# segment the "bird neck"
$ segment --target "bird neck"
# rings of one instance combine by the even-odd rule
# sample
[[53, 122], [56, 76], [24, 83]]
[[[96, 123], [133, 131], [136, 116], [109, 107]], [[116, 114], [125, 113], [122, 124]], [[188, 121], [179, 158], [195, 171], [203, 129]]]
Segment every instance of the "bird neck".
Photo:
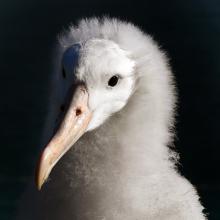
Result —
[[124, 163], [123, 166], [127, 168], [129, 173], [140, 175], [148, 173], [150, 174], [155, 173], [156, 170], [161, 171], [172, 165], [170, 158], [170, 151], [167, 146], [172, 139], [167, 121], [161, 114], [162, 109], [160, 109], [158, 103], [151, 99], [155, 98], [148, 98], [146, 94], [142, 94], [136, 93], [128, 103], [126, 107], [108, 121], [106, 127], [108, 135], [111, 135], [116, 138], [118, 151], [118, 155]]

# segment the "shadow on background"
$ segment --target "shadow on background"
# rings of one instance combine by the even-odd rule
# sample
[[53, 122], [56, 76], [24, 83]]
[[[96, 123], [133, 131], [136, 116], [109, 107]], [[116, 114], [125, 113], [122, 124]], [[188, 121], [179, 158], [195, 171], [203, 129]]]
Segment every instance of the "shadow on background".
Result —
[[0, 199], [0, 219], [13, 219], [19, 198], [27, 183], [27, 179], [33, 171], [36, 158], [40, 148], [40, 137], [46, 113], [49, 73], [50, 75], [52, 49], [56, 39], [56, 35], [71, 23], [75, 23], [81, 17], [94, 15], [99, 16], [105, 14], [128, 20], [133, 22], [152, 35], [169, 54], [179, 90], [179, 102], [176, 147], [180, 153], [182, 166], [179, 167], [181, 171], [197, 188], [202, 198], [202, 202], [209, 213], [209, 219], [215, 220], [220, 219], [220, 177], [218, 169], [220, 161], [219, 157], [220, 151], [219, 119], [220, 103], [220, 2], [216, 0], [211, 1], [199, 0], [173, 1], [159, 1], [153, 0], [139, 1], [103, 1], [99, 0], [91, 1], [80, 1], [70, 0], [58, 1], [38, 0], [8, 1], [0, 1], [0, 72], [1, 106], [0, 110], [1, 118]]

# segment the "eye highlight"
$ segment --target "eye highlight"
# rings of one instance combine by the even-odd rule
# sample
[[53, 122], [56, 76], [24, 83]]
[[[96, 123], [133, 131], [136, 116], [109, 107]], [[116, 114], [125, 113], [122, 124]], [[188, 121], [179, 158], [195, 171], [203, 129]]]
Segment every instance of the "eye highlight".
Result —
[[113, 87], [117, 85], [119, 80], [119, 76], [117, 75], [115, 75], [111, 77], [108, 82], [108, 86]]

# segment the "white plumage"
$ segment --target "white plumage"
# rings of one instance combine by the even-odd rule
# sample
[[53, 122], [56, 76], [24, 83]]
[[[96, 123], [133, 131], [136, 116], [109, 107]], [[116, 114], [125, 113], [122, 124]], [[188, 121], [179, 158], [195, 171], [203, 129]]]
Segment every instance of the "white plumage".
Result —
[[[192, 185], [177, 172], [175, 165], [178, 158], [174, 152], [167, 147], [172, 143], [175, 105], [176, 98], [173, 77], [165, 55], [150, 37], [132, 24], [115, 19], [101, 18], [82, 19], [77, 26], [71, 26], [60, 38], [55, 58], [50, 111], [47, 127], [47, 133], [49, 137], [55, 125], [55, 120], [69, 84], [72, 84], [71, 77], [62, 75], [62, 57], [66, 49], [77, 43], [81, 47], [75, 73], [77, 79], [85, 83], [89, 96], [88, 105], [93, 114], [85, 133], [59, 162], [51, 173], [51, 177], [40, 192], [28, 193], [28, 205], [24, 203], [21, 219], [61, 220], [65, 219], [72, 220], [202, 220], [206, 219], [202, 212], [203, 208], [200, 203], [198, 195]], [[112, 87], [107, 84], [112, 76], [119, 77], [116, 85]]]

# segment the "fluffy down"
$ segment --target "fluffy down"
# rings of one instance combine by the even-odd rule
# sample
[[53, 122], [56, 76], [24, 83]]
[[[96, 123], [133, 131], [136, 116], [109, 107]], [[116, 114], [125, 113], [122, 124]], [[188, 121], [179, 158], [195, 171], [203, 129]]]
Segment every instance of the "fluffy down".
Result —
[[[36, 192], [31, 185], [24, 198], [20, 214], [20, 219], [63, 220], [63, 219], [82, 220], [200, 220], [206, 219], [196, 191], [188, 181], [178, 173], [175, 165], [179, 158], [169, 147], [172, 143], [174, 128], [174, 121], [176, 101], [176, 93], [173, 78], [165, 53], [161, 51], [151, 37], [132, 24], [115, 19], [103, 18], [82, 19], [77, 26], [72, 26], [59, 36], [59, 42], [55, 51], [54, 70], [52, 76], [50, 110], [45, 131], [44, 142], [50, 137], [59, 106], [62, 101], [62, 90], [60, 82], [62, 78], [60, 62], [64, 50], [75, 43], [86, 42], [94, 39], [111, 41], [128, 54], [128, 58], [134, 63], [135, 82], [131, 95], [123, 108], [104, 120], [101, 125], [85, 134], [78, 141], [57, 165], [52, 173], [50, 181], [45, 185], [41, 192]], [[99, 62], [104, 63], [105, 55]]]

